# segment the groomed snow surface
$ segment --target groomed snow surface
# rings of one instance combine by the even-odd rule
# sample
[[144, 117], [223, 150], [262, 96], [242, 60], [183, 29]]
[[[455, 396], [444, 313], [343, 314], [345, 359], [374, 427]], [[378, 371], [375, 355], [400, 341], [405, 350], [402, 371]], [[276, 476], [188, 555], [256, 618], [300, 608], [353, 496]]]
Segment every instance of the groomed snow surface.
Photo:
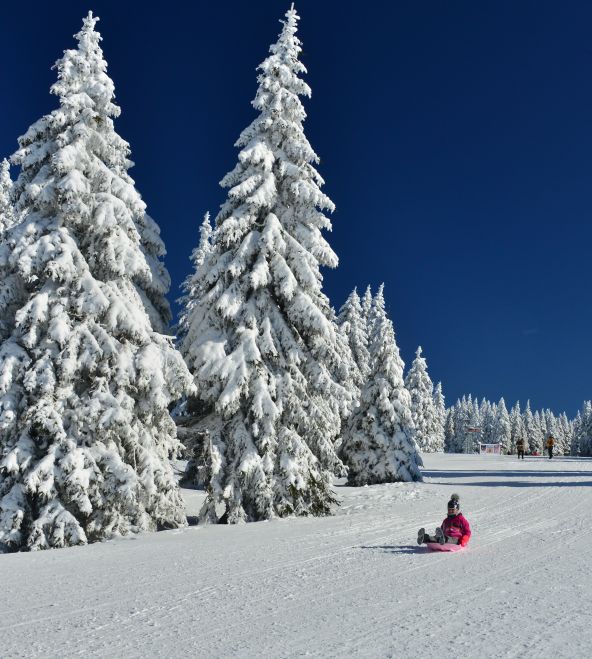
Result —
[[[234, 526], [209, 526], [130, 537], [86, 547], [0, 556], [0, 657], [188, 657], [301, 657], [586, 657], [592, 652], [591, 595], [592, 583], [591, 560], [592, 460], [570, 458], [527, 458], [428, 454], [424, 456], [426, 482], [337, 489], [344, 502], [336, 516], [328, 518], [291, 519]], [[460, 495], [462, 508], [474, 531], [468, 549], [454, 554], [432, 553], [416, 544], [416, 531], [421, 525], [431, 530], [443, 520], [448, 499], [454, 491]], [[185, 490], [188, 514], [195, 515], [203, 493]]]

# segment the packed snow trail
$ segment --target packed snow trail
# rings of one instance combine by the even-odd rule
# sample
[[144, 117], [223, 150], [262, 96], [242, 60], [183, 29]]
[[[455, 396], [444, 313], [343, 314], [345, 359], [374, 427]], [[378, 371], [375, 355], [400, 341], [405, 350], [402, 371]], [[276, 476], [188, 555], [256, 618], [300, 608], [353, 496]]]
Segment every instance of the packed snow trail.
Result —
[[[76, 656], [159, 657], [203, 656], [330, 657], [431, 657], [443, 651], [456, 657], [584, 657], [592, 647], [592, 629], [589, 622], [592, 548], [590, 522], [592, 503], [592, 460], [567, 458], [552, 459], [426, 454], [426, 482], [337, 489], [344, 502], [336, 516], [330, 518], [290, 519], [237, 526], [210, 526], [131, 537], [87, 547], [0, 556], [0, 657]], [[457, 492], [474, 534], [466, 551], [437, 555], [414, 543], [419, 526], [431, 530], [442, 521], [450, 493]], [[194, 514], [203, 494], [187, 490], [188, 514]]]

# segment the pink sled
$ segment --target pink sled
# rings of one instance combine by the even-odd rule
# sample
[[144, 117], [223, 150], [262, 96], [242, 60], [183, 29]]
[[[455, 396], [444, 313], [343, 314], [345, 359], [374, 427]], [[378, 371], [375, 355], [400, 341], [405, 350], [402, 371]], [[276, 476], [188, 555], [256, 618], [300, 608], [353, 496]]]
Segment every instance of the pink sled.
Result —
[[452, 544], [448, 543], [442, 544], [430, 542], [425, 544], [429, 549], [434, 551], [455, 552], [464, 549], [463, 545], [456, 544]]

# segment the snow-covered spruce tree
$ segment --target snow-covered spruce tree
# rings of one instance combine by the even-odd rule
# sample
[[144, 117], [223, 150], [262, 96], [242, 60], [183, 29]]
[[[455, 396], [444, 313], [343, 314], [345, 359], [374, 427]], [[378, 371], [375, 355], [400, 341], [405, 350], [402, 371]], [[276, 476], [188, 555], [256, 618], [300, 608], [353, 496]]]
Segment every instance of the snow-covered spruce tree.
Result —
[[478, 443], [481, 439], [479, 433], [470, 432], [471, 428], [480, 427], [480, 422], [479, 407], [476, 399], [473, 403], [472, 397], [469, 393], [468, 397], [464, 395], [461, 400], [456, 403], [454, 411], [454, 421], [455, 435], [454, 440], [451, 445], [451, 452], [460, 453], [472, 453], [478, 451]]
[[573, 435], [573, 427], [564, 411], [559, 415], [558, 424], [563, 438], [564, 448], [565, 446], [564, 453], [567, 455], [571, 454], [571, 450]]
[[338, 321], [340, 327], [347, 339], [354, 360], [355, 368], [353, 371], [353, 379], [357, 387], [361, 387], [368, 377], [370, 370], [370, 357], [368, 347], [367, 324], [363, 314], [361, 302], [356, 289], [354, 289], [340, 310]]
[[574, 440], [572, 443], [576, 455], [588, 457], [592, 455], [592, 401], [585, 401], [581, 410], [576, 418], [574, 432]]
[[572, 423], [571, 446], [570, 454], [573, 456], [577, 456], [580, 455], [581, 442], [582, 416], [579, 410], [576, 416]]
[[454, 406], [447, 409], [444, 430], [444, 450], [448, 453], [456, 452], [456, 432], [455, 421], [456, 417], [455, 413], [456, 407]]
[[372, 326], [372, 319], [373, 297], [371, 287], [369, 284], [366, 289], [364, 294], [361, 299], [362, 315], [365, 322], [366, 334], [368, 337], [368, 341], [370, 341], [370, 337], [372, 334], [373, 329]]
[[10, 166], [8, 160], [4, 159], [0, 164], [0, 241], [5, 231], [14, 225], [13, 192], [13, 183], [10, 174]]
[[526, 437], [525, 437], [528, 447], [529, 452], [537, 452], [541, 454], [542, 448], [539, 444], [539, 430], [535, 425], [535, 420], [530, 406], [530, 402], [528, 399], [523, 415], [523, 420]]
[[496, 405], [485, 399], [483, 399], [479, 407], [480, 427], [481, 427], [480, 440], [483, 443], [495, 443], [498, 441], [495, 437], [495, 421], [497, 413], [497, 409]]
[[[9, 335], [14, 323], [14, 315], [22, 296], [22, 289], [19, 278], [14, 276], [9, 270], [6, 263], [0, 258], [0, 343]], [[15, 225], [15, 214], [13, 202], [14, 193], [12, 180], [10, 176], [10, 169], [8, 160], [4, 159], [0, 165], [0, 246], [6, 237], [7, 231]]]
[[150, 272], [137, 227], [146, 213], [144, 204], [125, 173], [129, 147], [114, 131], [113, 120], [119, 113], [95, 28], [96, 19], [89, 13], [77, 37], [78, 48], [66, 51], [57, 63], [58, 79], [50, 91], [60, 98], [59, 108], [37, 121], [19, 141], [20, 148], [12, 159], [22, 170], [15, 184], [15, 204], [21, 222], [9, 231], [0, 254], [0, 261], [22, 280], [27, 300], [16, 314], [14, 328], [0, 348], [0, 546], [5, 550], [40, 549], [82, 544], [129, 532], [185, 525], [185, 512], [168, 458], [178, 445], [174, 423], [167, 412], [169, 403], [191, 389], [191, 379], [180, 354], [172, 347], [170, 339], [154, 332], [138, 291], [137, 282]]
[[410, 394], [412, 417], [415, 428], [415, 439], [422, 452], [434, 452], [441, 451], [439, 422], [434, 401], [434, 387], [427, 370], [427, 363], [422, 354], [422, 349], [420, 345], [417, 349], [415, 358], [405, 378], [405, 386]]
[[202, 287], [205, 280], [205, 274], [202, 269], [205, 261], [212, 248], [212, 235], [213, 231], [209, 213], [207, 211], [200, 226], [198, 246], [193, 249], [191, 255], [192, 271], [182, 284], [183, 295], [178, 301], [182, 308], [177, 328], [177, 336], [182, 347], [182, 355], [187, 348], [184, 341], [190, 330], [190, 322], [194, 308], [199, 302], [203, 294]]
[[415, 432], [412, 419], [410, 394], [404, 386], [403, 373], [404, 365], [399, 353], [392, 323], [386, 315], [382, 284], [374, 301], [375, 322], [370, 341], [371, 371], [367, 382], [363, 388], [359, 407], [353, 412], [347, 434], [341, 449], [341, 454], [348, 468], [348, 484], [357, 486], [369, 484], [403, 481], [422, 481], [422, 476], [419, 468], [422, 464], [419, 448], [414, 437]]
[[436, 414], [435, 431], [435, 443], [437, 447], [436, 450], [441, 452], [444, 451], [445, 445], [445, 427], [447, 419], [447, 412], [445, 404], [445, 398], [442, 391], [442, 385], [439, 381], [435, 388], [433, 397]]
[[[190, 326], [193, 310], [200, 300], [203, 293], [201, 286], [204, 282], [204, 273], [202, 269], [207, 256], [211, 250], [213, 229], [210, 218], [210, 213], [206, 212], [200, 226], [198, 246], [193, 249], [191, 255], [192, 271], [182, 284], [183, 296], [179, 298], [178, 302], [181, 306], [181, 311], [176, 329], [178, 343], [184, 358], [190, 359], [190, 355], [186, 352], [190, 346], [185, 340], [190, 330]], [[184, 423], [194, 424], [196, 420], [200, 423], [206, 415], [207, 411], [211, 412], [213, 408], [211, 404], [205, 405], [196, 394], [180, 402], [172, 413], [180, 424], [180, 417], [184, 417]], [[204, 437], [204, 432], [200, 426], [200, 432], [199, 437]]]
[[546, 409], [541, 412], [541, 424], [542, 432], [545, 442], [549, 435], [552, 435], [555, 441], [554, 448], [554, 455], [564, 455], [565, 451], [565, 447], [563, 441], [563, 437], [559, 430], [556, 418], [550, 409]]
[[519, 403], [518, 401], [512, 409], [510, 415], [510, 429], [511, 433], [510, 440], [510, 451], [513, 455], [517, 452], [516, 445], [521, 438], [526, 444], [527, 442], [525, 427]]
[[[166, 297], [171, 285], [170, 276], [162, 260], [166, 254], [166, 250], [160, 234], [160, 228], [153, 218], [146, 213], [136, 219], [136, 226], [139, 234], [141, 248], [149, 268], [147, 273], [144, 269], [134, 278], [139, 293], [154, 330], [160, 333], [168, 334], [172, 315], [170, 305]], [[133, 180], [129, 179], [129, 183], [133, 186]], [[123, 172], [122, 178], [126, 177]]]
[[299, 59], [301, 45], [296, 35], [298, 16], [292, 8], [287, 14], [279, 39], [271, 48], [271, 54], [259, 67], [259, 87], [253, 104], [260, 114], [240, 135], [237, 145], [240, 149], [238, 165], [220, 182], [230, 192], [217, 217], [211, 247], [195, 283], [201, 295], [187, 315], [186, 330], [181, 347], [205, 407], [215, 411], [210, 433], [208, 496], [201, 513], [203, 520], [216, 521], [222, 504], [226, 509], [224, 519], [231, 523], [268, 519], [275, 516], [328, 514], [335, 500], [331, 474], [345, 472], [333, 444], [340, 431], [340, 416], [349, 412], [352, 397], [342, 384], [343, 348], [332, 308], [322, 290], [321, 266], [335, 267], [338, 259], [320, 232], [332, 226], [324, 212], [334, 210], [331, 200], [321, 192], [322, 179], [312, 164], [319, 160], [305, 136], [302, 126], [306, 115], [299, 96], [310, 96], [310, 87], [298, 76], [306, 71]]
[[545, 422], [544, 417], [539, 410], [536, 410], [533, 416], [534, 422], [534, 426], [536, 439], [537, 451], [541, 454], [543, 453], [544, 447], [547, 437], [546, 426]]
[[505, 453], [510, 453], [511, 449], [511, 423], [509, 414], [506, 407], [504, 398], [501, 398], [498, 405], [495, 408], [495, 415], [493, 427], [492, 439], [494, 443], [500, 443], [502, 452]]

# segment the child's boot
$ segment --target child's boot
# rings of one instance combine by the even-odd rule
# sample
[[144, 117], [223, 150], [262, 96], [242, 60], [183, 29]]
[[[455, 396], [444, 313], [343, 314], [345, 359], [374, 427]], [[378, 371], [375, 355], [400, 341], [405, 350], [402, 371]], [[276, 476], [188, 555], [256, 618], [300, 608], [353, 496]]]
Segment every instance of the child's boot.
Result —
[[439, 544], [445, 544], [446, 540], [443, 531], [440, 527], [438, 527], [435, 532], [435, 536], [436, 540]]

